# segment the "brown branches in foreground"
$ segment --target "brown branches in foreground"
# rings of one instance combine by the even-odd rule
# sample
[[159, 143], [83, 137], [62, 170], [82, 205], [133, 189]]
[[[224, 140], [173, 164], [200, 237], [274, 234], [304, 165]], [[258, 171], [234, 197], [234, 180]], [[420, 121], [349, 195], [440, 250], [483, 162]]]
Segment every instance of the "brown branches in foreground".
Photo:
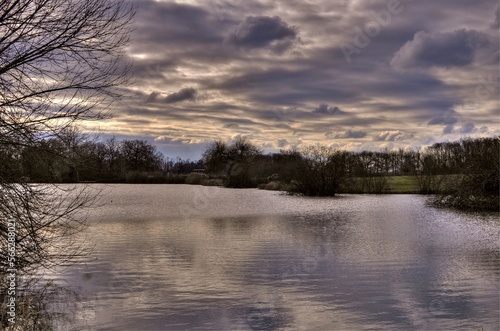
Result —
[[[100, 119], [109, 116], [112, 103], [120, 97], [121, 91], [117, 88], [125, 82], [128, 65], [124, 60], [134, 9], [122, 1], [108, 0], [0, 0], [0, 149], [10, 151], [14, 158], [18, 158], [22, 149], [35, 148], [48, 138], [58, 137], [70, 127], [77, 126], [83, 121]], [[42, 266], [50, 266], [78, 256], [81, 250], [71, 238], [84, 228], [85, 220], [80, 210], [93, 204], [96, 197], [95, 192], [58, 187], [52, 184], [40, 185], [22, 183], [18, 176], [2, 176], [10, 172], [0, 171], [0, 300], [4, 303], [0, 309], [2, 329], [6, 327], [6, 301], [13, 298], [4, 282], [13, 282], [14, 276], [8, 277], [14, 268], [17, 276], [29, 275]], [[22, 294], [30, 282], [28, 278], [23, 284], [18, 276], [16, 291]], [[35, 315], [27, 312], [23, 317], [28, 319]], [[21, 326], [10, 321], [8, 327]], [[15, 242], [15, 252], [10, 249]], [[17, 302], [19, 309], [24, 302]], [[34, 329], [40, 329], [39, 323]]]

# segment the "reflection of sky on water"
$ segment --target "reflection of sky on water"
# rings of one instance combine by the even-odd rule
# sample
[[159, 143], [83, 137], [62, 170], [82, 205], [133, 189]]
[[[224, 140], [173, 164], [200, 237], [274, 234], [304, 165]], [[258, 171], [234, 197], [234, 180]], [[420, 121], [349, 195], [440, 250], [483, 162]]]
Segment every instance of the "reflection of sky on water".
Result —
[[[82, 315], [91, 330], [95, 324], [102, 330], [124, 330], [231, 329], [255, 330], [302, 329], [472, 329], [477, 328], [498, 329], [499, 291], [498, 239], [499, 229], [492, 216], [468, 216], [426, 207], [422, 196], [354, 196], [342, 199], [310, 199], [281, 196], [273, 192], [241, 190], [232, 199], [256, 200], [239, 204], [254, 205], [266, 197], [292, 207], [279, 214], [279, 204], [267, 215], [260, 213], [243, 217], [241, 208], [235, 212], [236, 216], [228, 216], [225, 209], [218, 218], [210, 208], [206, 217], [187, 219], [170, 215], [163, 221], [160, 214], [153, 219], [132, 217], [121, 220], [95, 217], [89, 235], [96, 244], [95, 251], [85, 263], [66, 270], [63, 277], [81, 288], [88, 313]], [[237, 202], [226, 196], [224, 202], [238, 206]]]

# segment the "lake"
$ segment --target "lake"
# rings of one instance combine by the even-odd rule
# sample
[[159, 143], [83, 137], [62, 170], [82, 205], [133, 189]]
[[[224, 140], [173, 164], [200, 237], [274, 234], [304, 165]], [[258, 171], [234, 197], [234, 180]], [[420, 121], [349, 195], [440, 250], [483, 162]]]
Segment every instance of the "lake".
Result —
[[80, 239], [92, 246], [91, 253], [74, 264], [62, 268], [52, 277], [79, 293], [72, 322], [60, 322], [60, 330], [403, 330], [498, 330], [500, 281], [499, 248], [500, 229], [498, 215], [456, 212], [427, 206], [424, 195], [343, 195], [333, 198], [310, 198], [284, 195], [280, 192], [181, 185], [93, 185], [103, 190], [100, 207], [90, 211], [88, 229]]

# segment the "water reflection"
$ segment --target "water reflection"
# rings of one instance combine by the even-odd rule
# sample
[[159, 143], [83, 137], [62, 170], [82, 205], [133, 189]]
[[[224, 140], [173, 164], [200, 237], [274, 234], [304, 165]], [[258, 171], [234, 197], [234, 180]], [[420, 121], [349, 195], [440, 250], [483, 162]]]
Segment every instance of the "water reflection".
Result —
[[[65, 329], [134, 330], [230, 330], [337, 329], [388, 330], [413, 329], [417, 330], [458, 329], [498, 329], [499, 253], [497, 240], [500, 228], [487, 215], [473, 220], [469, 216], [428, 208], [420, 197], [404, 196], [362, 196], [339, 200], [316, 200], [273, 195], [273, 199], [291, 207], [278, 212], [274, 210], [267, 215], [222, 215], [193, 218], [169, 217], [111, 219], [103, 217], [89, 229], [89, 236], [96, 245], [94, 253], [84, 262], [65, 270], [60, 276], [78, 288], [83, 297], [80, 320]], [[247, 199], [256, 199], [250, 205], [262, 200], [260, 191], [247, 191]]]

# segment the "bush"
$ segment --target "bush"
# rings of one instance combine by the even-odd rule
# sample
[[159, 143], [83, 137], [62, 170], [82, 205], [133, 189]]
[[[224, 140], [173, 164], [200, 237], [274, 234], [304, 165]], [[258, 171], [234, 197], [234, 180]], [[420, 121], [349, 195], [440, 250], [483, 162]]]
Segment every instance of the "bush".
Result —
[[206, 180], [207, 176], [205, 174], [199, 173], [189, 173], [185, 179], [185, 184], [198, 185], [200, 185], [205, 178]]
[[452, 191], [445, 194], [438, 195], [432, 199], [432, 203], [437, 206], [444, 207], [450, 207], [462, 210], [473, 210], [496, 211], [500, 211], [499, 182], [498, 172], [494, 173], [472, 174], [464, 176], [452, 190]]
[[415, 174], [414, 177], [417, 184], [419, 188], [419, 194], [436, 194], [442, 192], [444, 187], [446, 183], [445, 182], [446, 176], [442, 175], [425, 175]]
[[450, 187], [451, 193], [443, 194], [434, 198], [432, 202], [438, 206], [451, 207], [464, 210], [483, 210], [500, 211], [500, 138], [483, 138], [475, 140], [463, 140], [463, 144], [469, 145], [470, 155], [463, 176], [455, 182], [455, 186]]
[[364, 193], [375, 194], [381, 194], [385, 192], [388, 187], [388, 182], [387, 177], [383, 176], [371, 176], [369, 177], [352, 177], [346, 180], [339, 191], [346, 193], [353, 193], [360, 194]]
[[224, 186], [224, 180], [219, 178], [208, 178], [203, 180], [202, 179], [201, 185], [208, 186]]
[[226, 185], [224, 186], [231, 188], [255, 188], [257, 187], [257, 183], [255, 179], [251, 178], [247, 171], [246, 170], [242, 170], [235, 173], [230, 174], [226, 179]]
[[308, 147], [300, 151], [301, 158], [298, 162], [298, 171], [296, 172], [288, 190], [289, 193], [311, 196], [334, 196], [338, 191], [340, 187], [345, 180], [347, 175], [346, 170], [346, 159], [348, 155], [346, 152], [341, 152], [325, 146], [316, 145]]
[[[18, 285], [16, 293], [16, 308], [15, 323], [10, 323], [8, 319], [12, 317], [8, 314], [7, 302], [8, 298], [6, 289], [0, 292], [0, 329], [7, 331], [16, 331], [27, 330], [48, 331], [60, 329], [61, 324], [71, 325], [74, 321], [77, 302], [77, 295], [73, 290], [56, 285], [50, 281], [42, 284], [38, 278], [34, 276], [26, 276], [18, 278]], [[3, 290], [8, 288], [5, 284], [1, 284]]]
[[290, 189], [290, 185], [288, 184], [283, 183], [279, 181], [270, 181], [272, 182], [260, 184], [258, 187], [259, 189], [277, 191], [289, 191]]

